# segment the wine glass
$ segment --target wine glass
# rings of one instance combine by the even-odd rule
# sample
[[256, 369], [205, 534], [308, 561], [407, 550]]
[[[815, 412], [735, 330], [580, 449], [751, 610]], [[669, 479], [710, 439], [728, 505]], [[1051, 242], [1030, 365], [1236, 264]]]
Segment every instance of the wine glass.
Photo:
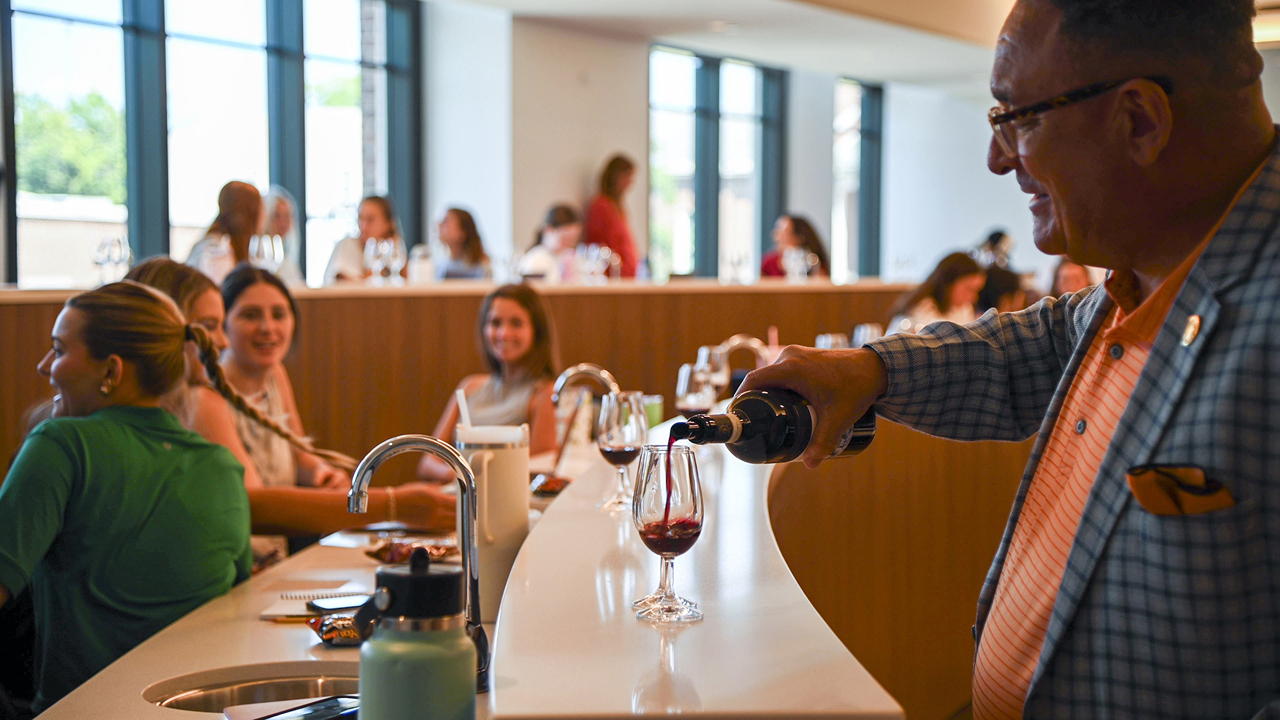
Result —
[[642, 451], [637, 486], [632, 503], [632, 519], [647, 549], [662, 557], [662, 568], [656, 602], [638, 604], [637, 618], [655, 622], [689, 622], [701, 620], [703, 616], [695, 603], [677, 596], [672, 588], [674, 558], [689, 550], [699, 537], [703, 519], [703, 504], [694, 448], [686, 446], [645, 445]]
[[384, 241], [371, 237], [366, 242], [364, 253], [365, 266], [371, 271], [369, 283], [375, 285], [383, 284], [385, 268], [387, 264], [386, 251], [383, 245]]
[[706, 369], [709, 384], [714, 388], [715, 395], [713, 401], [718, 398], [729, 386], [731, 378], [731, 370], [728, 359], [728, 355], [722, 346], [703, 346], [699, 347], [697, 365]]
[[675, 409], [686, 418], [699, 414], [704, 414], [709, 412], [719, 393], [715, 387], [710, 381], [705, 367], [689, 364], [683, 364], [679, 370], [676, 390]]
[[597, 445], [603, 457], [617, 468], [617, 489], [611, 497], [600, 504], [600, 508], [608, 512], [625, 511], [631, 504], [632, 491], [626, 467], [636, 459], [648, 436], [647, 414], [643, 402], [643, 393], [636, 391], [610, 393], [602, 398], [601, 410], [597, 424]]
[[386, 241], [384, 257], [388, 270], [390, 283], [394, 285], [402, 284], [403, 280], [401, 273], [407, 263], [408, 259], [401, 244], [393, 238]]

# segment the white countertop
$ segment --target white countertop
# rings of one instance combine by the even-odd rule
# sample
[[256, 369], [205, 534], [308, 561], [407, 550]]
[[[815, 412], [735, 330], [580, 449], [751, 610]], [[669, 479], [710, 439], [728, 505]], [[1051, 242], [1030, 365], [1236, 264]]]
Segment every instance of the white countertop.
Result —
[[[628, 517], [607, 515], [594, 508], [613, 482], [612, 469], [596, 456], [577, 459], [583, 471], [533, 528], [512, 570], [495, 631], [489, 630], [493, 647], [492, 692], [480, 699], [479, 718], [608, 718], [647, 712], [677, 712], [725, 717], [902, 718], [902, 710], [837, 639], [805, 597], [786, 566], [770, 531], [766, 499], [769, 467], [748, 466], [715, 449], [699, 461], [707, 506], [703, 534], [690, 552], [676, 559], [675, 590], [700, 604], [705, 620], [667, 631], [636, 619], [628, 603], [656, 588], [659, 560], [642, 545]], [[43, 714], [41, 718], [219, 718], [159, 707], [142, 698], [147, 686], [180, 675], [262, 663], [317, 663], [316, 668], [349, 668], [358, 661], [358, 648], [326, 648], [306, 625], [262, 622], [257, 614], [278, 600], [280, 592], [310, 587], [318, 581], [353, 581], [372, 588], [375, 564], [358, 549], [320, 545], [304, 551], [194, 611], [128, 653]]]

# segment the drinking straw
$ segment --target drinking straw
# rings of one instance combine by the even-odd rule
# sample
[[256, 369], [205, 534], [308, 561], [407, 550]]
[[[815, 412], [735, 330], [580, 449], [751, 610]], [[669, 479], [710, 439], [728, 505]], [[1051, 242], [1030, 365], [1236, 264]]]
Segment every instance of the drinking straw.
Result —
[[460, 388], [455, 393], [460, 414], [462, 427], [470, 427], [471, 424], [468, 405], [464, 390]]

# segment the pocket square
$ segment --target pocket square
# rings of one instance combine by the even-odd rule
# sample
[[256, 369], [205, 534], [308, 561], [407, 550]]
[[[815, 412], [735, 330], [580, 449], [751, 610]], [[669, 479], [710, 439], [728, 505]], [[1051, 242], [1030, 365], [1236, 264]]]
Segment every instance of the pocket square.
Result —
[[1203, 469], [1195, 466], [1145, 465], [1131, 468], [1127, 474], [1127, 482], [1134, 496], [1144, 509], [1156, 515], [1171, 516], [1200, 514], [1233, 507], [1236, 503], [1229, 489], [1219, 481], [1207, 477]]

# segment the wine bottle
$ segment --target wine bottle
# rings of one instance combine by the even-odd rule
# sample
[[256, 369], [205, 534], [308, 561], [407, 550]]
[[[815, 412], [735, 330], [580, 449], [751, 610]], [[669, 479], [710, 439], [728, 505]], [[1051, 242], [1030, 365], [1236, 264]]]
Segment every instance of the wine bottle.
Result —
[[[724, 414], [696, 415], [672, 426], [671, 433], [673, 440], [686, 439], [695, 444], [723, 443], [734, 456], [748, 463], [758, 464], [790, 462], [801, 456], [809, 445], [817, 419], [815, 410], [802, 396], [789, 390], [749, 390], [735, 397]], [[869, 410], [844, 433], [831, 457], [850, 456], [863, 451], [874, 438], [876, 419], [875, 410]]]

